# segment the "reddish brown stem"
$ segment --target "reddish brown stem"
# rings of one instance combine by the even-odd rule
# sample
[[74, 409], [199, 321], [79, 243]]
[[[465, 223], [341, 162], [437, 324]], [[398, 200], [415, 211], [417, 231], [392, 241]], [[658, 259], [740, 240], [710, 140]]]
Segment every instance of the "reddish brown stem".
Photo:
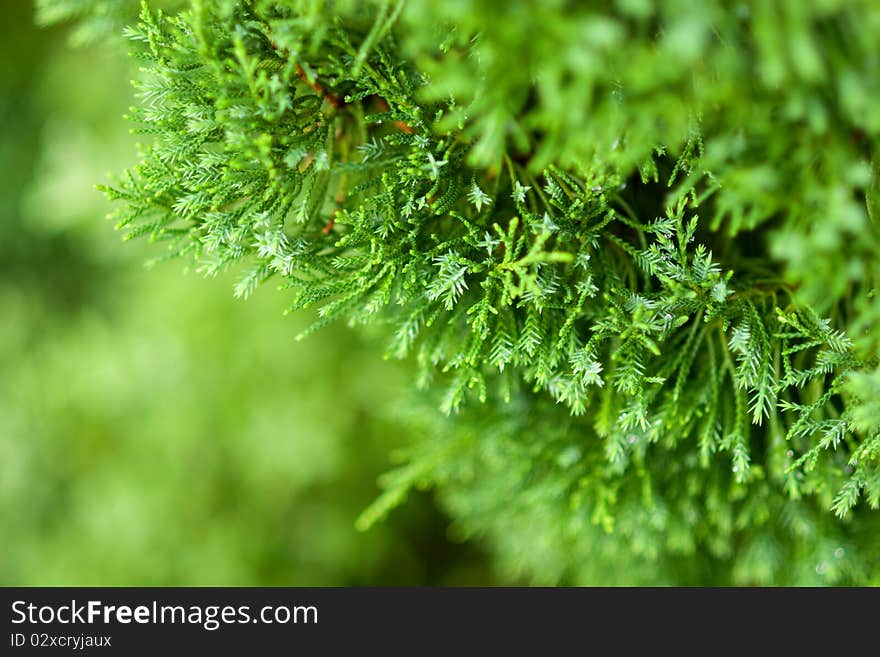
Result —
[[310, 80], [306, 72], [298, 62], [296, 66], [297, 73], [302, 80], [319, 96], [335, 109], [337, 109], [344, 104], [340, 99], [331, 93], [327, 92], [318, 82], [317, 80]]
[[[332, 93], [328, 92], [324, 88], [317, 80], [310, 79], [304, 68], [298, 62], [296, 65], [296, 71], [299, 77], [320, 97], [330, 105], [334, 109], [338, 109], [344, 105], [344, 101]], [[267, 38], [269, 39], [273, 47], [285, 56], [289, 56], [289, 52], [274, 40], [271, 35], [271, 31], [268, 25], [265, 25]], [[404, 121], [396, 120], [393, 125], [406, 134], [412, 134], [416, 131]], [[378, 100], [384, 107], [384, 111], [388, 111], [390, 108], [386, 100], [380, 97]]]
[[[412, 127], [405, 122], [400, 120], [395, 120], [393, 125], [406, 134], [412, 134], [416, 131]], [[387, 101], [383, 98], [376, 96], [376, 103], [379, 109], [384, 112], [390, 111], [390, 107]]]

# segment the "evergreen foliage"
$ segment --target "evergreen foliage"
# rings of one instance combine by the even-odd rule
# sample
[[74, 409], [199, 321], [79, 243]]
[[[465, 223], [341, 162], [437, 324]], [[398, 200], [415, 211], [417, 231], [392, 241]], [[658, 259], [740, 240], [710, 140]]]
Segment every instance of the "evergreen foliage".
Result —
[[426, 495], [415, 495], [404, 508], [366, 534], [357, 532], [352, 520], [376, 491], [376, 476], [388, 467], [388, 452], [406, 441], [400, 425], [375, 412], [376, 400], [390, 397], [408, 379], [404, 362], [383, 363], [359, 333], [337, 324], [296, 345], [291, 334], [311, 321], [307, 315], [279, 317], [285, 300], [268, 290], [244, 305], [229, 294], [234, 272], [209, 285], [171, 265], [150, 270], [137, 266], [155, 247], [144, 240], [121, 247], [117, 235], [100, 218], [110, 204], [93, 189], [94, 180], [129, 163], [134, 143], [121, 117], [130, 103], [130, 62], [121, 47], [68, 48], [65, 29], [36, 29], [31, 2], [8, 2], [0, 28], [0, 145], [0, 401], [0, 586], [372, 585], [483, 583], [490, 579], [475, 543], [455, 546], [444, 539], [444, 520]]
[[[270, 280], [291, 296], [290, 310], [318, 308], [318, 319], [303, 335], [336, 320], [379, 323], [389, 335], [388, 354], [416, 361], [420, 387], [437, 393], [440, 415], [422, 398], [411, 403], [413, 425], [426, 435], [386, 479], [387, 491], [360, 519], [366, 527], [402, 499], [411, 486], [436, 486], [464, 535], [488, 537], [503, 567], [536, 582], [836, 584], [880, 582], [880, 325], [880, 232], [880, 5], [869, 0], [749, 2], [620, 0], [614, 3], [459, 0], [455, 2], [402, 1], [198, 0], [167, 14], [145, 3], [137, 23], [125, 30], [143, 70], [131, 119], [146, 138], [140, 163], [105, 191], [120, 203], [116, 221], [127, 236], [168, 242], [168, 256], [187, 256], [206, 275], [241, 266], [239, 297]], [[70, 0], [42, 3], [62, 15]]]

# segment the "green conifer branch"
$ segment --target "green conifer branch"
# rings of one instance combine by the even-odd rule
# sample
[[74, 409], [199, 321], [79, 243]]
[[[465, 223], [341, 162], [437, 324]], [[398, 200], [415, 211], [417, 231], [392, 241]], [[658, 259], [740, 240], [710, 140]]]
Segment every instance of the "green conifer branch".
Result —
[[[880, 9], [872, 1], [823, 4], [626, 2], [602, 10], [577, 2], [546, 9], [526, 3], [345, 2], [319, 9], [291, 0], [200, 0], [172, 15], [143, 6], [138, 24], [127, 32], [144, 67], [132, 120], [147, 140], [138, 165], [105, 191], [120, 202], [116, 223], [128, 236], [168, 242], [172, 254], [187, 254], [206, 275], [241, 265], [240, 296], [271, 279], [291, 296], [291, 310], [318, 307], [318, 320], [306, 334], [340, 318], [354, 324], [378, 320], [389, 326], [389, 354], [417, 362], [419, 382], [444, 390], [439, 404], [452, 418], [439, 418], [362, 523], [379, 518], [414, 485], [436, 484], [466, 533], [489, 535], [503, 561], [540, 579], [591, 581], [625, 536], [635, 579], [682, 578], [680, 563], [707, 549], [707, 560], [739, 582], [812, 582], [815, 574], [784, 565], [782, 556], [824, 563], [820, 576], [831, 578], [823, 551], [834, 542], [851, 546], [846, 567], [835, 568], [836, 581], [866, 581], [878, 552], [859, 538], [880, 526], [880, 399], [877, 199], [880, 87]], [[524, 543], [530, 527], [540, 527], [542, 545]], [[637, 563], [644, 558], [659, 565], [657, 578]]]

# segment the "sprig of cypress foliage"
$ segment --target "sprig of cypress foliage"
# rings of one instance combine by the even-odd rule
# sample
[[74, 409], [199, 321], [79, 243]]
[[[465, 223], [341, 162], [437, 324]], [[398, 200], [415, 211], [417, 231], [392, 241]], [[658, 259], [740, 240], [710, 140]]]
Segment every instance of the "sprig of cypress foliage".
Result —
[[[231, 1], [201, 0], [169, 15], [144, 4], [137, 24], [126, 31], [143, 69], [132, 119], [147, 139], [139, 164], [105, 191], [120, 203], [116, 223], [129, 236], [168, 242], [170, 256], [187, 256], [208, 276], [231, 266], [243, 267], [240, 296], [271, 280], [291, 297], [290, 309], [319, 308], [313, 331], [339, 318], [355, 324], [379, 320], [389, 328], [388, 354], [415, 359], [420, 383], [441, 392], [439, 406], [454, 419], [432, 418], [428, 434], [363, 521], [377, 519], [413, 485], [437, 485], [466, 532], [489, 535], [504, 563], [542, 580], [601, 581], [603, 558], [617, 565], [611, 580], [629, 581], [876, 582], [878, 549], [867, 537], [879, 527], [880, 473], [878, 234], [880, 112], [880, 11], [875, 3], [623, 2], [601, 9], [586, 3], [495, 3]], [[633, 564], [647, 557], [657, 574]]]

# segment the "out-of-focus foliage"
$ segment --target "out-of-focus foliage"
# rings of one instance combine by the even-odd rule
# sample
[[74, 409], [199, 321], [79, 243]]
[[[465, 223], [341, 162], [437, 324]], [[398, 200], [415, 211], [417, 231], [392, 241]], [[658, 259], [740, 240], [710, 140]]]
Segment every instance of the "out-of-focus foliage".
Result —
[[880, 517], [866, 513], [855, 522], [839, 522], [823, 504], [808, 500], [792, 501], [775, 492], [773, 480], [763, 479], [746, 487], [723, 473], [705, 474], [705, 468], [685, 442], [658, 454], [638, 449], [629, 478], [616, 476], [608, 466], [606, 454], [583, 417], [560, 418], [557, 406], [545, 398], [520, 396], [508, 403], [492, 398], [483, 406], [467, 406], [457, 415], [440, 422], [423, 401], [413, 400], [409, 421], [426, 439], [400, 456], [408, 462], [384, 476], [388, 493], [363, 515], [369, 521], [397, 502], [401, 490], [436, 485], [445, 506], [456, 520], [450, 531], [458, 539], [485, 539], [491, 547], [497, 569], [505, 579], [523, 579], [542, 584], [565, 582], [611, 585], [826, 586], [865, 582], [877, 584], [877, 565], [880, 560]]
[[146, 2], [139, 23], [126, 31], [144, 67], [132, 120], [145, 139], [139, 163], [107, 189], [126, 234], [169, 243], [168, 256], [185, 255], [209, 276], [245, 265], [235, 291], [246, 298], [266, 280], [282, 284], [297, 310], [319, 307], [319, 319], [305, 333], [338, 319], [387, 326], [391, 355], [415, 355], [422, 384], [440, 382], [443, 410], [462, 414], [451, 422], [420, 408], [415, 419], [431, 437], [387, 480], [388, 492], [361, 518], [365, 527], [402, 499], [411, 486], [437, 484], [467, 533], [489, 535], [502, 560], [543, 581], [693, 581], [784, 583], [877, 581], [875, 533], [880, 495], [880, 426], [874, 413], [878, 382], [880, 239], [876, 222], [880, 133], [880, 7], [876, 2], [704, 2], [624, 0], [615, 3], [458, 0], [446, 3], [194, 0], [186, 9], [165, 14]]
[[[108, 37], [118, 36], [136, 14], [141, 0], [34, 0], [36, 22], [40, 25], [47, 26], [63, 23], [69, 24], [69, 40], [74, 45], [101, 43], [105, 45], [112, 44]], [[182, 6], [186, 0], [158, 0], [155, 5], [168, 9]]]
[[111, 224], [102, 219], [109, 207], [93, 184], [122, 162], [133, 146], [122, 117], [129, 102], [129, 62], [104, 48], [67, 49], [64, 30], [35, 30], [31, 6], [23, 2], [5, 9], [0, 46], [0, 116], [3, 120], [0, 146], [0, 426], [0, 585], [280, 585], [413, 584], [487, 581], [479, 556], [473, 550], [448, 544], [444, 520], [424, 497], [372, 533], [357, 532], [353, 521], [376, 493], [375, 479], [404, 438], [386, 403], [403, 380], [399, 369], [381, 360], [344, 330], [327, 331], [310, 344], [295, 344], [276, 295], [258, 294], [247, 304], [234, 300], [222, 282], [207, 285], [195, 275], [181, 276], [181, 262], [144, 270], [147, 249], [120, 250]]

